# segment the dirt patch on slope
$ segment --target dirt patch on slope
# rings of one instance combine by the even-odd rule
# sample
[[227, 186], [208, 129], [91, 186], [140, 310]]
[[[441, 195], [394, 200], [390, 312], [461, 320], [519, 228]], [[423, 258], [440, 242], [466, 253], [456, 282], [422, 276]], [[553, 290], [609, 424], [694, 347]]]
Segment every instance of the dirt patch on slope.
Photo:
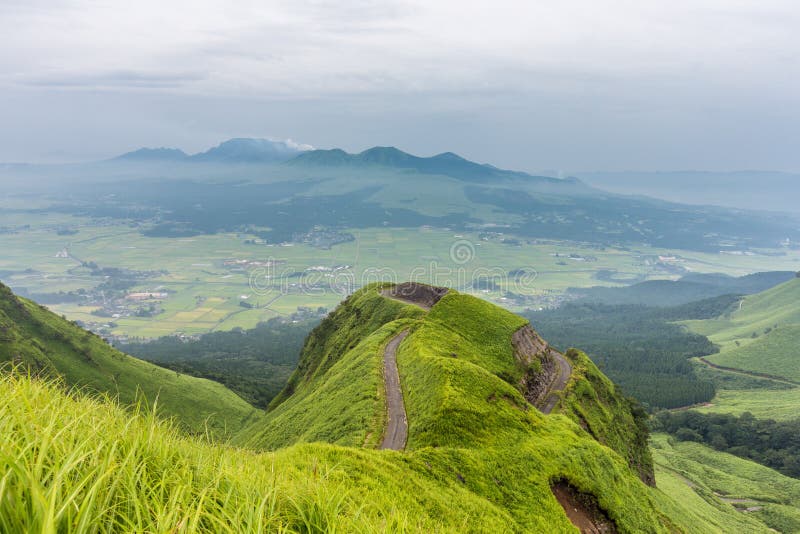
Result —
[[512, 344], [515, 358], [518, 363], [526, 367], [525, 372], [520, 381], [520, 390], [528, 401], [533, 405], [541, 409], [548, 404], [548, 399], [553, 390], [562, 389], [557, 387], [557, 383], [561, 377], [560, 368], [554, 351], [547, 342], [542, 339], [530, 325], [526, 325], [515, 332], [512, 336]]
[[590, 494], [582, 492], [565, 480], [561, 479], [551, 484], [551, 490], [559, 503], [572, 523], [583, 533], [590, 534], [618, 534], [617, 526], [599, 506], [596, 497]]
[[439, 287], [413, 282], [404, 282], [383, 290], [381, 293], [385, 296], [415, 304], [425, 309], [429, 309], [433, 306], [449, 291], [448, 288]]

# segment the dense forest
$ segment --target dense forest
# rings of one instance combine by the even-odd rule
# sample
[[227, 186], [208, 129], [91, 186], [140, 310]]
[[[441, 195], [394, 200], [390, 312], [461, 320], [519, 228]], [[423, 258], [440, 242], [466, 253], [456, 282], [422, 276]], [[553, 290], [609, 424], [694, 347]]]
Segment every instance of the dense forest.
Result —
[[738, 417], [728, 414], [704, 414], [693, 411], [684, 411], [674, 412], [662, 411], [652, 421], [654, 430], [665, 431], [684, 441], [694, 441], [707, 444], [718, 450], [730, 453], [763, 464], [791, 477], [800, 478], [800, 419], [785, 421], [776, 421], [769, 419], [757, 419], [747, 411]]
[[183, 340], [174, 336], [167, 336], [148, 342], [122, 344], [118, 348], [122, 351], [175, 371], [220, 382], [257, 407], [265, 408], [283, 387], [296, 365], [304, 339], [317, 322], [291, 323], [281, 319], [272, 319], [248, 330], [236, 329], [226, 332], [214, 332], [203, 335], [196, 339]]
[[724, 313], [739, 299], [735, 296], [727, 295], [673, 307], [659, 308], [636, 305], [608, 305], [596, 303], [571, 303], [554, 310], [529, 311], [525, 314], [545, 339], [558, 348], [576, 347], [586, 351], [605, 373], [623, 388], [626, 393], [635, 397], [648, 407], [674, 408], [708, 401], [715, 395], [713, 382], [697, 377], [688, 358], [713, 354], [718, 350], [706, 337], [689, 332], [674, 321], [715, 317]]

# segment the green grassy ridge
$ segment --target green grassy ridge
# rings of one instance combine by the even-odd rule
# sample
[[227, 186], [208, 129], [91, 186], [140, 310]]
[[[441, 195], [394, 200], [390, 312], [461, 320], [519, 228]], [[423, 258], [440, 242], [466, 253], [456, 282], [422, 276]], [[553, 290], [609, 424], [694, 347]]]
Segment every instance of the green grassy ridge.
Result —
[[384, 347], [389, 340], [409, 325], [409, 321], [400, 319], [386, 324], [365, 338], [332, 365], [328, 371], [297, 390], [282, 403], [253, 423], [236, 437], [234, 442], [256, 448], [272, 450], [297, 443], [322, 442], [355, 447], [376, 447], [380, 442], [385, 425], [385, 397], [382, 360]]
[[[10, 445], [0, 455], [0, 519], [7, 531], [62, 530], [86, 533], [107, 530], [195, 532], [281, 531], [436, 532], [575, 532], [550, 490], [550, 483], [565, 478], [580, 490], [592, 494], [622, 532], [697, 532], [690, 521], [667, 517], [668, 499], [642, 483], [622, 456], [594, 439], [569, 417], [557, 414], [544, 416], [530, 406], [505, 377], [517, 369], [509, 339], [521, 320], [508, 312], [476, 299], [469, 303], [470, 314], [435, 314], [429, 323], [422, 309], [381, 297], [375, 286], [352, 295], [351, 306], [363, 305], [373, 313], [354, 321], [355, 310], [332, 314], [326, 331], [308, 344], [310, 360], [293, 393], [266, 415], [270, 438], [293, 443], [271, 453], [258, 453], [183, 435], [171, 424], [150, 415], [126, 412], [112, 402], [65, 393], [61, 386], [11, 374], [0, 377], [0, 432]], [[380, 432], [384, 409], [380, 371], [384, 345], [393, 335], [407, 328], [411, 332], [397, 354], [410, 422], [409, 448], [403, 453], [374, 450]], [[475, 312], [491, 325], [482, 336], [504, 336], [506, 345], [473, 333]], [[331, 439], [354, 446], [296, 442]], [[262, 419], [240, 435], [265, 427]], [[451, 304], [469, 298], [453, 292]]]
[[[515, 432], [525, 433], [528, 425], [541, 424], [541, 415], [529, 405], [516, 388], [522, 371], [514, 357], [510, 340], [513, 332], [530, 323], [525, 319], [477, 298], [451, 291], [440, 300], [420, 322], [398, 351], [398, 360], [409, 417], [409, 447], [432, 446], [455, 446], [478, 443], [485, 445], [510, 440]], [[643, 412], [634, 418], [634, 404], [619, 393], [613, 383], [601, 373], [586, 355], [578, 351], [569, 351], [574, 371], [559, 410], [579, 424], [585, 424], [593, 437], [622, 455], [643, 480], [651, 481], [653, 476]]]
[[375, 447], [380, 443], [385, 423], [385, 393], [383, 383], [383, 349], [393, 336], [414, 323], [414, 318], [424, 315], [425, 311], [416, 306], [383, 297], [379, 292], [386, 284], [373, 284], [352, 295], [318, 325], [307, 338], [297, 368], [286, 387], [270, 405], [268, 412], [254, 421], [235, 438], [235, 443], [255, 448], [272, 450], [297, 443], [310, 442], [325, 442], [351, 446]]
[[425, 329], [412, 332], [399, 348], [397, 357], [409, 425], [408, 448], [438, 447], [501, 446], [527, 434], [533, 426], [543, 424], [543, 416], [531, 407], [515, 387], [478, 365], [449, 356], [440, 356], [459, 348], [463, 355], [465, 347], [458, 343], [459, 337], [444, 336], [429, 338]]
[[630, 466], [645, 482], [653, 484], [654, 479], [653, 464], [648, 443], [647, 414], [637, 402], [622, 395], [611, 380], [601, 373], [585, 353], [575, 349], [569, 349], [565, 354], [572, 366], [572, 374], [557, 409], [588, 431], [595, 439], [611, 448], [627, 459]]
[[578, 427], [557, 416], [563, 424], [543, 429], [533, 438], [503, 449], [425, 449], [404, 454], [323, 444], [295, 445], [273, 453], [255, 453], [186, 436], [167, 422], [146, 413], [130, 413], [111, 401], [66, 393], [61, 386], [24, 376], [6, 375], [0, 378], [0, 431], [6, 443], [0, 456], [0, 530], [12, 532], [104, 532], [108, 531], [193, 532], [281, 531], [286, 532], [474, 532], [521, 531], [575, 532], [549, 490], [549, 481], [565, 475], [583, 490], [593, 492], [623, 532], [666, 532], [675, 525], [659, 514], [647, 487], [631, 476], [622, 459], [584, 435]]
[[450, 291], [418, 322], [398, 349], [397, 358], [409, 422], [408, 448], [435, 447], [492, 446], [508, 442], [516, 436], [524, 435], [532, 424], [541, 423], [541, 415], [532, 408], [514, 385], [523, 372], [514, 358], [511, 335], [528, 321], [507, 311], [474, 297]]
[[[426, 313], [418, 307], [383, 297], [379, 292], [387, 284], [375, 284], [353, 294], [312, 332], [301, 356], [301, 364], [292, 382], [285, 390], [284, 400], [238, 436], [235, 442], [258, 448], [272, 449], [299, 442], [322, 441], [354, 446], [375, 446], [379, 442], [385, 417], [382, 381], [383, 348], [391, 337], [405, 328], [411, 332], [398, 349], [397, 359], [409, 422], [408, 448], [497, 446], [527, 436], [532, 426], [543, 425], [544, 418], [524, 399], [517, 386], [524, 371], [514, 356], [510, 337], [529, 321], [483, 300], [451, 290]], [[583, 354], [575, 368], [572, 389], [587, 385], [592, 394], [569, 396], [567, 412], [575, 422], [590, 422], [589, 430], [595, 438], [621, 454], [646, 481], [652, 479], [652, 465], [646, 448], [647, 430], [634, 419], [631, 402], [619, 395], [611, 382]]]
[[[767, 532], [770, 528], [785, 532], [796, 532], [800, 526], [800, 482], [754, 462], [731, 455], [694, 442], [681, 442], [664, 434], [653, 434], [652, 447], [660, 491], [673, 500], [664, 506], [677, 506], [670, 517], [687, 519], [693, 516], [700, 522], [711, 522], [718, 532]], [[723, 502], [722, 498], [745, 499], [748, 505], [764, 506], [762, 510], [745, 514], [736, 511], [731, 503]]]
[[494, 374], [509, 373], [516, 364], [510, 339], [512, 334], [522, 327], [528, 324], [528, 320], [485, 301], [466, 294], [450, 291], [436, 304], [424, 318], [421, 329], [434, 329], [429, 337], [434, 337], [444, 330], [456, 334], [460, 339], [460, 344], [466, 348], [461, 351], [456, 351], [457, 358], [479, 365]]
[[120, 402], [127, 405], [142, 401], [157, 404], [158, 414], [175, 418], [185, 430], [197, 433], [209, 432], [219, 437], [233, 435], [250, 422], [257, 412], [254, 408], [234, 393], [218, 383], [177, 373], [124, 354], [111, 347], [101, 339], [29, 300], [17, 297], [6, 287], [0, 284], [0, 362], [11, 362], [45, 375], [62, 377], [67, 384], [92, 392], [106, 393], [118, 398]]
[[[306, 363], [299, 386], [286, 399], [240, 436], [238, 442], [265, 449], [319, 440], [368, 449], [377, 446], [385, 421], [381, 362], [386, 342], [403, 330], [411, 332], [398, 349], [397, 358], [410, 430], [405, 454], [382, 452], [412, 466], [424, 466], [422, 473], [441, 481], [459, 481], [473, 493], [501, 506], [520, 530], [560, 531], [554, 518], [564, 512], [551, 500], [550, 481], [564, 477], [583, 490], [597, 496], [600, 504], [624, 531], [663, 531], [670, 522], [656, 509], [647, 488], [629, 467], [629, 461], [594, 439], [569, 418], [561, 415], [545, 416], [529, 405], [515, 385], [522, 371], [514, 356], [510, 336], [528, 321], [485, 301], [451, 290], [429, 312], [380, 296], [378, 284], [353, 294], [346, 305], [335, 311], [315, 332], [315, 341], [300, 358]], [[382, 318], [365, 327], [363, 321], [353, 321], [359, 306], [365, 306], [371, 317]], [[622, 399], [604, 409], [629, 409]], [[610, 383], [603, 391], [606, 396], [617, 395]], [[332, 351], [346, 349], [338, 358], [319, 347]], [[609, 416], [608, 426], [623, 421]], [[326, 367], [313, 359], [335, 362]], [[327, 340], [322, 337], [333, 333], [339, 339]], [[393, 313], [401, 318], [384, 323]]]
[[344, 356], [367, 336], [385, 324], [397, 319], [418, 317], [424, 314], [423, 310], [415, 306], [382, 297], [379, 292], [386, 284], [377, 283], [369, 285], [348, 297], [312, 331], [305, 341], [298, 366], [283, 390], [270, 404], [269, 410], [274, 409], [294, 393], [324, 374], [340, 359]]

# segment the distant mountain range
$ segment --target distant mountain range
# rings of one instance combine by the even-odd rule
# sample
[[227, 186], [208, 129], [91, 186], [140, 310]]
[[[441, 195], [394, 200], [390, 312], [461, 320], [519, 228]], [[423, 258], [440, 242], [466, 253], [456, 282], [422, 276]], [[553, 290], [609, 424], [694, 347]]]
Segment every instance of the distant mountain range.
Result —
[[466, 182], [481, 182], [496, 179], [514, 179], [529, 180], [533, 177], [538, 183], [556, 185], [580, 185], [578, 178], [559, 179], [543, 176], [533, 176], [526, 173], [500, 169], [491, 165], [472, 162], [452, 152], [447, 152], [430, 157], [420, 157], [405, 152], [395, 147], [383, 147], [377, 146], [356, 154], [349, 153], [339, 149], [316, 150], [306, 145], [299, 145], [291, 142], [249, 138], [235, 138], [226, 141], [206, 151], [191, 155], [174, 148], [142, 148], [116, 157], [111, 161], [142, 162], [198, 162], [224, 164], [263, 164], [286, 163], [296, 168], [354, 168], [377, 167], [414, 171], [423, 174], [447, 176]]
[[[425, 174], [449, 176], [464, 181], [485, 181], [493, 178], [529, 180], [532, 176], [526, 173], [499, 169], [491, 165], [472, 162], [452, 152], [446, 152], [430, 157], [418, 157], [402, 151], [394, 147], [374, 147], [357, 154], [348, 153], [340, 149], [308, 151], [297, 156], [287, 164], [298, 166], [343, 167], [383, 166], [398, 169], [406, 169]], [[541, 176], [534, 177], [539, 181], [555, 184], [571, 183], [576, 184], [580, 182], [574, 178], [563, 180]]]
[[318, 150], [289, 141], [235, 138], [192, 156], [174, 148], [143, 148], [106, 161], [71, 165], [31, 166], [0, 169], [0, 179], [7, 191], [56, 195], [58, 209], [86, 216], [135, 218], [142, 223], [143, 232], [154, 237], [172, 237], [214, 233], [252, 227], [264, 228], [257, 236], [272, 244], [289, 241], [318, 227], [338, 230], [383, 227], [412, 228], [426, 226], [484, 233], [487, 240], [502, 234], [514, 236], [520, 246], [527, 240], [550, 239], [596, 243], [611, 246], [647, 245], [660, 248], [739, 253], [757, 248], [788, 248], [800, 245], [800, 220], [786, 215], [671, 203], [641, 196], [628, 196], [597, 189], [576, 178], [561, 179], [513, 171], [471, 161], [450, 152], [423, 158], [392, 147], [376, 147], [354, 154], [340, 149]]
[[171, 148], [142, 148], [113, 158], [117, 161], [163, 162], [167, 161], [176, 162], [182, 161], [191, 162], [236, 163], [273, 163], [287, 161], [306, 151], [311, 150], [310, 146], [297, 144], [290, 141], [279, 141], [267, 139], [251, 138], [234, 138], [223, 142], [216, 146], [206, 151], [190, 155], [179, 149]]

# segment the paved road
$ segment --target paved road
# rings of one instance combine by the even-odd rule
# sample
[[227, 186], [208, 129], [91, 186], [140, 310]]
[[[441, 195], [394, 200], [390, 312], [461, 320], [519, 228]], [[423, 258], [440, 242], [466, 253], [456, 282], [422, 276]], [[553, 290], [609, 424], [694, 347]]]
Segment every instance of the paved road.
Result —
[[404, 450], [408, 432], [408, 425], [396, 359], [396, 352], [398, 347], [408, 334], [408, 331], [403, 331], [390, 340], [384, 351], [384, 376], [388, 414], [387, 428], [380, 449]]
[[545, 414], [550, 414], [560, 399], [558, 393], [564, 389], [571, 375], [572, 369], [570, 364], [561, 353], [551, 348], [549, 354], [555, 358], [558, 369], [558, 374], [552, 384], [543, 404], [539, 409]]

